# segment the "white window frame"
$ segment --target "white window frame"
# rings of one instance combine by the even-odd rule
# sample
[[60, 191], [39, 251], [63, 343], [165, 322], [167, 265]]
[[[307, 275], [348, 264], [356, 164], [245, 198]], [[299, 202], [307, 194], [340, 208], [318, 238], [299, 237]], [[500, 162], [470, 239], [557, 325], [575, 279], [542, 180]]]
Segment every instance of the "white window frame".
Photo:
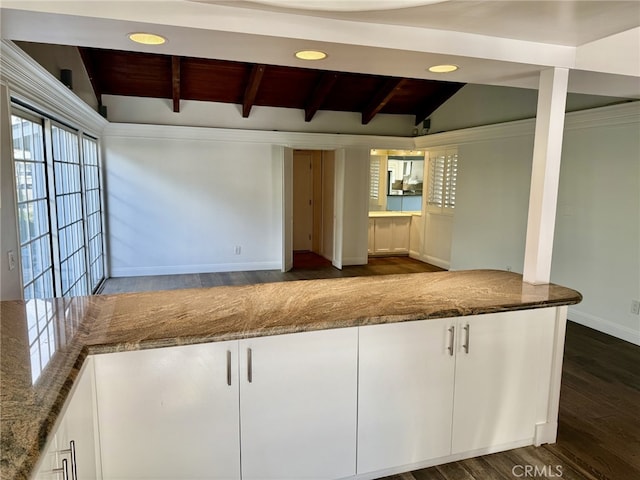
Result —
[[[46, 172], [49, 233], [50, 237], [51, 261], [53, 269], [53, 294], [57, 297], [93, 294], [98, 291], [106, 276], [106, 257], [104, 221], [104, 204], [102, 178], [102, 165], [100, 155], [100, 140], [90, 135], [86, 135], [80, 130], [50, 118], [43, 114], [33, 110], [20, 102], [12, 103], [12, 109], [11, 114], [42, 125], [44, 140], [44, 160]], [[79, 185], [81, 216], [79, 223], [81, 227], [80, 240], [82, 244], [78, 251], [83, 250], [84, 273], [80, 277], [84, 276], [82, 282], [86, 283], [86, 287], [63, 290], [61, 278], [60, 238], [59, 221], [60, 217], [57, 207], [57, 200], [61, 195], [56, 189], [55, 167], [59, 159], [54, 159], [53, 150], [53, 137], [52, 133], [54, 127], [71, 133], [76, 141], [74, 145], [77, 150], [79, 170]], [[84, 157], [85, 139], [96, 143], [96, 162], [98, 170], [98, 185], [97, 190], [99, 202], [99, 240], [101, 253], [95, 258], [91, 258], [88, 229], [87, 200], [85, 179], [86, 167]], [[99, 270], [102, 274], [101, 278], [95, 281], [92, 277], [91, 264], [97, 261], [101, 262]], [[23, 298], [28, 300], [27, 289], [28, 285], [24, 285], [24, 272], [22, 272], [23, 292]], [[23, 160], [14, 158], [12, 163], [15, 177], [16, 162]], [[23, 259], [20, 255], [20, 266], [22, 270]]]

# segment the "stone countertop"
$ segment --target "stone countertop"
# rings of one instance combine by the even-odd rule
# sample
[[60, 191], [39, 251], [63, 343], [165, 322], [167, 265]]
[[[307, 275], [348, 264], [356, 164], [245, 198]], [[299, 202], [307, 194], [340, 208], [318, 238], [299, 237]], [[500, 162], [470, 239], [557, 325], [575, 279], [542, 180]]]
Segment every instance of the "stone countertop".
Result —
[[[85, 359], [88, 354], [227, 340], [314, 330], [458, 316], [576, 304], [583, 299], [579, 293], [571, 289], [551, 284], [534, 286], [523, 282], [521, 276], [515, 273], [489, 270], [456, 271], [301, 281], [112, 295], [42, 300], [1, 302], [0, 373], [0, 450], [0, 478], [8, 480], [28, 478]], [[39, 347], [41, 360], [31, 354]]]
[[408, 217], [421, 215], [421, 211], [369, 211], [369, 218], [381, 218], [402, 217]]

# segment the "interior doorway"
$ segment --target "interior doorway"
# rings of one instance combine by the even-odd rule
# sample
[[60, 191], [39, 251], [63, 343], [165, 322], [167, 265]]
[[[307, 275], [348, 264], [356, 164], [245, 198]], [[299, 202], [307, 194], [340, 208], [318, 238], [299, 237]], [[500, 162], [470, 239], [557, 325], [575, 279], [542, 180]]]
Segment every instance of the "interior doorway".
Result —
[[293, 268], [308, 268], [314, 265], [322, 266], [333, 261], [333, 246], [334, 214], [333, 210], [334, 188], [334, 156], [332, 151], [312, 150], [293, 150], [292, 189], [292, 230]]

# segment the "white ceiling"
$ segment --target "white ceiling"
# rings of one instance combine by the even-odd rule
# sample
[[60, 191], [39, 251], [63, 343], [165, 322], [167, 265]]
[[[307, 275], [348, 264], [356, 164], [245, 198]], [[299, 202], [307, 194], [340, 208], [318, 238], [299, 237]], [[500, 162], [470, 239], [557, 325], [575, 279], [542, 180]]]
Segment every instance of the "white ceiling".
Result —
[[[329, 1], [317, 0], [276, 0], [236, 1], [192, 0], [197, 2], [299, 14], [352, 21], [418, 27], [469, 33], [514, 39], [571, 46], [577, 46], [640, 26], [640, 0], [619, 1], [615, 0], [598, 1], [590, 0], [510, 0], [439, 0], [435, 2], [426, 0], [391, 0], [379, 2], [372, 0]], [[363, 10], [370, 6], [381, 10], [352, 12], [344, 11], [347, 5]], [[324, 4], [340, 10], [333, 11], [319, 10], [312, 7]], [[285, 5], [296, 5], [304, 7], [303, 11], [287, 8], [277, 8]], [[390, 9], [393, 5], [404, 8]]]
[[[0, 30], [3, 39], [139, 51], [334, 70], [529, 88], [537, 88], [539, 71], [551, 67], [570, 68], [569, 90], [577, 93], [640, 98], [640, 1], [567, 0], [536, 2], [515, 0], [503, 1], [484, 1], [450, 0], [424, 6], [378, 11], [343, 12], [287, 9], [246, 1], [168, 0], [76, 0], [62, 1], [0, 0]], [[133, 31], [150, 31], [166, 36], [169, 42], [159, 47], [138, 46], [128, 41], [127, 34]], [[292, 53], [303, 48], [320, 48], [330, 55], [325, 61], [311, 64], [296, 59]], [[425, 68], [436, 63], [456, 63], [461, 69], [444, 77], [429, 73]], [[371, 6], [372, 0], [350, 0]]]

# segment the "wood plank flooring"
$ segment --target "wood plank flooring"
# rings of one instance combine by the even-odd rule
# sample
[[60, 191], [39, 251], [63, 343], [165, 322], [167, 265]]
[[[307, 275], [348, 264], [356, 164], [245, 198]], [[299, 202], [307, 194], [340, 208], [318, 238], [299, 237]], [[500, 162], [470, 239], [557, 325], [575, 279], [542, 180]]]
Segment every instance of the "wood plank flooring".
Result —
[[[362, 276], [442, 271], [441, 268], [403, 256], [393, 257], [370, 257], [368, 265], [354, 266], [346, 266], [341, 270], [329, 265], [323, 267], [304, 258], [300, 263], [308, 268], [295, 268], [291, 271], [284, 273], [278, 270], [251, 271], [245, 272], [228, 272], [193, 274], [167, 275], [111, 278], [106, 280], [100, 292], [102, 294], [109, 294], [158, 290], [169, 290], [187, 288], [197, 288], [230, 285], [242, 285], [260, 283], [289, 281]], [[305, 253], [302, 257], [309, 256]], [[294, 257], [294, 265], [297, 263]]]
[[[507, 479], [590, 480], [640, 480], [640, 347], [569, 321], [567, 330], [560, 404], [558, 440], [556, 444], [539, 447], [526, 447], [387, 477], [383, 480], [503, 480]], [[351, 276], [378, 275], [441, 270], [436, 267], [404, 257], [371, 258], [368, 266], [346, 267], [341, 271], [331, 267], [293, 270], [284, 274], [278, 271], [238, 272], [108, 279], [101, 293], [118, 293], [137, 291], [230, 285]]]

